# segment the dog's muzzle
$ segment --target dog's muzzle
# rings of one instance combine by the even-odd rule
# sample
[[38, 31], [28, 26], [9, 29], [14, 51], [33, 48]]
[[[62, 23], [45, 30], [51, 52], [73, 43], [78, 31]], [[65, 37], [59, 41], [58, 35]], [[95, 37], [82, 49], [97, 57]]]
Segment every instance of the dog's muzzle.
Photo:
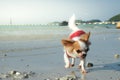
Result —
[[82, 58], [85, 58], [87, 55], [88, 54], [82, 54]]
[[80, 57], [84, 59], [87, 55], [88, 50], [76, 50], [76, 51], [78, 55], [79, 53]]

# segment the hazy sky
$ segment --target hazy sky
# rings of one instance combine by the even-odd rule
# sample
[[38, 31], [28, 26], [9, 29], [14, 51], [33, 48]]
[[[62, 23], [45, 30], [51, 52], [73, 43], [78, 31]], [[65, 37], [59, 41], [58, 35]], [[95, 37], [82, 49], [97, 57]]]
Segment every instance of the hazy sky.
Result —
[[73, 12], [75, 14], [77, 19], [87, 20], [94, 19], [106, 20], [112, 17], [112, 16], [120, 13], [120, 0], [0, 0], [0, 24], [9, 24], [10, 22], [10, 18], [12, 19], [12, 23], [15, 24], [42, 24], [57, 21], [61, 21], [68, 20], [70, 16], [72, 16]]

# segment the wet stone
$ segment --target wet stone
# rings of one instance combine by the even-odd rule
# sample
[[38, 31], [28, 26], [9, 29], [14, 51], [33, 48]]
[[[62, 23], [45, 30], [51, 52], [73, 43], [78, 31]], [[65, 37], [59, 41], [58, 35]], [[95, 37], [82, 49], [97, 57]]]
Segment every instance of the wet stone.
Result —
[[93, 63], [89, 63], [88, 62], [87, 67], [93, 67]]
[[116, 59], [120, 58], [120, 55], [119, 54], [115, 54], [114, 56]]
[[10, 71], [6, 73], [1, 73], [0, 76], [1, 79], [6, 78], [21, 79], [26, 79], [30, 77], [31, 76], [35, 75], [35, 73], [31, 71], [29, 72], [21, 72], [13, 70], [14, 71]]
[[71, 74], [65, 76], [60, 78], [56, 78], [56, 80], [77, 80], [77, 77], [74, 72], [71, 72]]
[[6, 78], [10, 77], [10, 75], [1, 73], [0, 76], [1, 80], [2, 78]]

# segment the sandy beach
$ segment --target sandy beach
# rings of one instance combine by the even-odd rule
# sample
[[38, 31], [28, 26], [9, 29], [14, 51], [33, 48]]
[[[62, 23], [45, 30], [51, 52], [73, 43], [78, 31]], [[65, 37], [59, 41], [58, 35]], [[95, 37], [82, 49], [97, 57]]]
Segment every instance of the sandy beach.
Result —
[[[81, 74], [80, 70], [78, 69], [79, 59], [75, 60], [77, 61], [75, 67], [69, 69], [65, 69], [64, 67], [63, 52], [63, 48], [61, 44], [61, 39], [67, 37], [69, 33], [70, 32], [68, 28], [66, 28], [64, 29], [59, 31], [59, 28], [58, 31], [59, 33], [51, 33], [55, 31], [54, 30], [49, 33], [51, 34], [36, 34], [16, 35], [4, 35], [0, 35], [0, 73], [3, 74], [13, 70], [23, 72], [29, 72], [31, 71], [35, 73], [34, 76], [28, 76], [30, 77], [25, 80], [55, 80], [59, 78], [63, 77], [68, 74], [74, 71], [76, 75], [79, 79], [77, 80], [120, 80], [120, 58], [115, 58], [114, 55], [116, 54], [120, 55], [120, 30], [116, 29], [88, 29], [85, 31], [90, 31], [91, 33], [91, 35], [90, 40], [92, 44], [88, 53], [87, 60], [85, 61], [93, 63], [93, 67], [87, 68], [88, 71], [90, 71], [86, 74]], [[4, 78], [0, 77], [0, 80], [11, 80], [11, 78]]]

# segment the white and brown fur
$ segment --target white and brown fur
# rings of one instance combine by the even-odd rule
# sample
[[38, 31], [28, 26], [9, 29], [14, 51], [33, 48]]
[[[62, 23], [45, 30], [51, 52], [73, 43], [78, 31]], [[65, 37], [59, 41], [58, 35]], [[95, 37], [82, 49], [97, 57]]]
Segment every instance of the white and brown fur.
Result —
[[[72, 31], [72, 32], [69, 36], [69, 38], [65, 39], [61, 39], [63, 40], [61, 41], [64, 47], [64, 54], [65, 68], [69, 68], [74, 66], [75, 62], [75, 58], [80, 58], [79, 68], [81, 68], [82, 73], [86, 73], [87, 72], [85, 68], [85, 64], [86, 60], [85, 62], [87, 54], [87, 53], [89, 49], [90, 42], [89, 41], [90, 32], [86, 33], [86, 32], [83, 34], [79, 36], [76, 36], [71, 39], [70, 38], [70, 36], [76, 32], [77, 31], [83, 31], [84, 33], [84, 31], [78, 28], [75, 23], [75, 15], [73, 15], [69, 20], [68, 26]], [[72, 58], [72, 62], [70, 64], [70, 60], [68, 59]]]

